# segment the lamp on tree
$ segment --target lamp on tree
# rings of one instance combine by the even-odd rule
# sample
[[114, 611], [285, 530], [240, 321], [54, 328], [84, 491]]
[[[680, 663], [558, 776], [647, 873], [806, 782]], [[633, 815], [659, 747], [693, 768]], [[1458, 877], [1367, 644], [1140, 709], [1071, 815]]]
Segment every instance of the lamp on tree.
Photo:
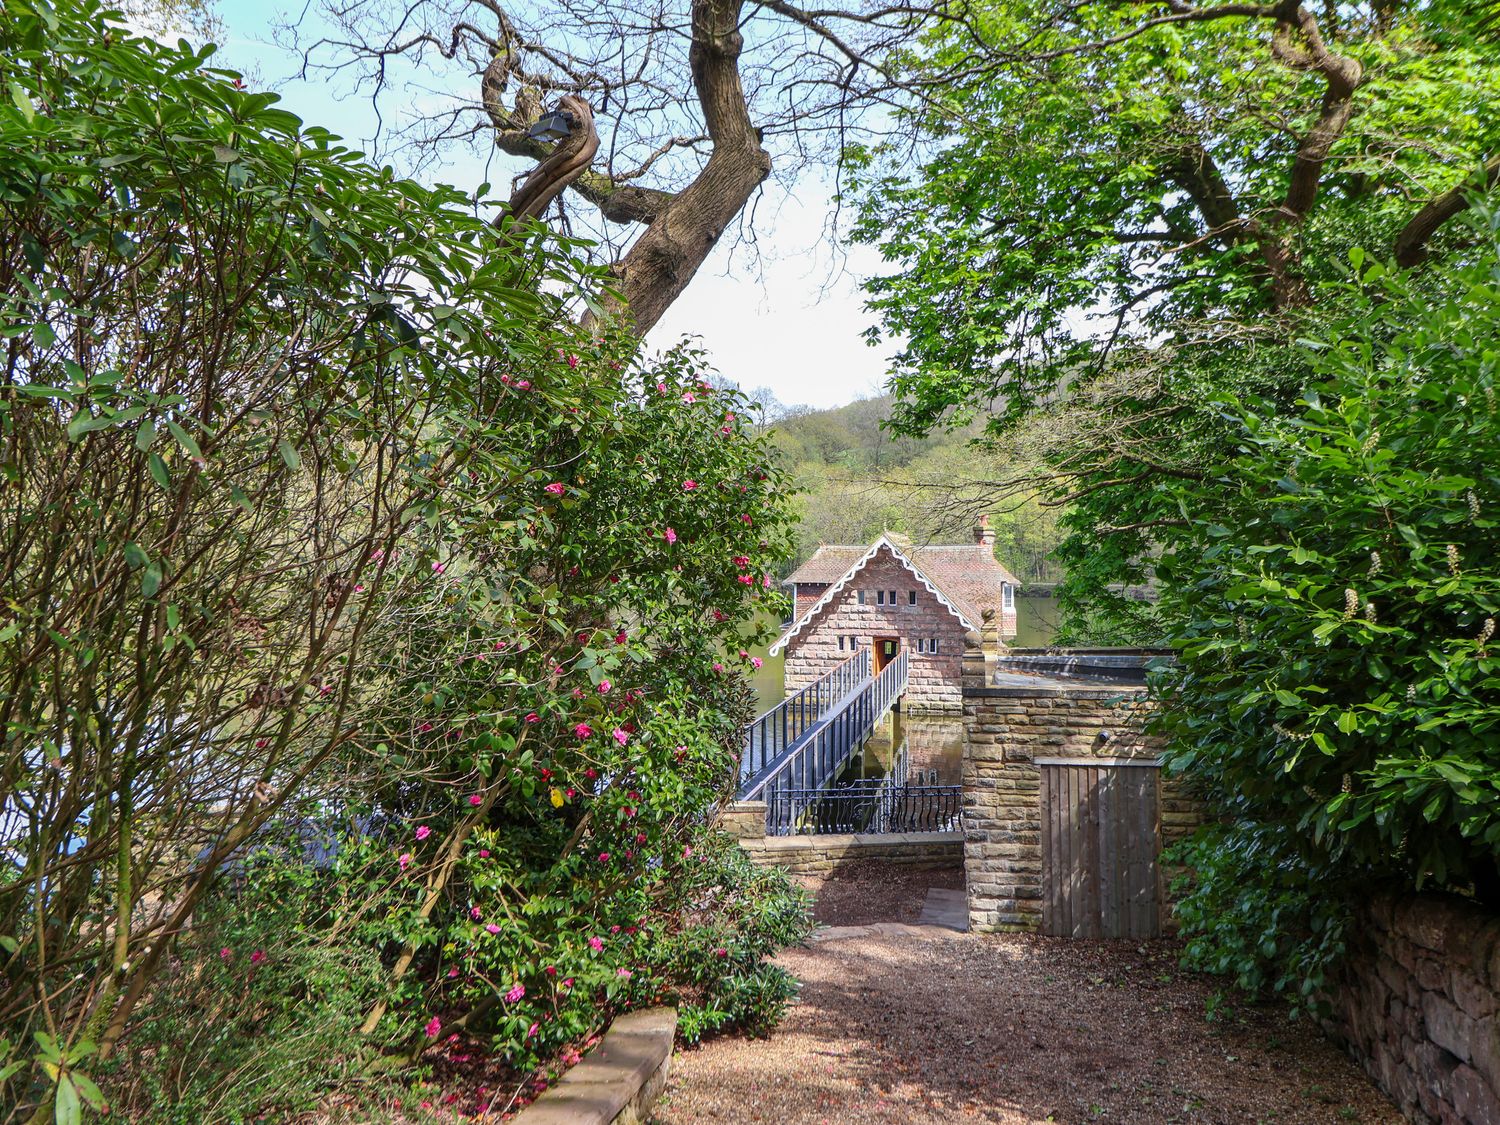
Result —
[[532, 139], [548, 142], [560, 141], [570, 136], [578, 123], [571, 113], [561, 110], [553, 110], [544, 114], [528, 129], [527, 136]]

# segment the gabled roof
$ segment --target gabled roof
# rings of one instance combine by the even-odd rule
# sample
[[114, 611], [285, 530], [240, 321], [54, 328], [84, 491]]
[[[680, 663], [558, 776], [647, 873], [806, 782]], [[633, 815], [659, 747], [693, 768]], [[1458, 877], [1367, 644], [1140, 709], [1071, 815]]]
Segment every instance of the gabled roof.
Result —
[[1002, 583], [1019, 584], [1013, 575], [996, 561], [988, 544], [916, 546], [887, 532], [868, 548], [848, 545], [823, 545], [786, 580], [786, 584], [831, 584], [818, 601], [796, 620], [772, 646], [769, 653], [775, 655], [844, 590], [851, 580], [885, 549], [913, 575], [967, 629], [979, 630], [985, 609], [1000, 610]]

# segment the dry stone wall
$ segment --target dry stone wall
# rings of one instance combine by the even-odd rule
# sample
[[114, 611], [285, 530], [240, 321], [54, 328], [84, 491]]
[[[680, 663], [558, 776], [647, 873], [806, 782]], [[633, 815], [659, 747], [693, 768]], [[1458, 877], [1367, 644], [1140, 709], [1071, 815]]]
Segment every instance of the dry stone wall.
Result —
[[1357, 928], [1340, 984], [1330, 997], [1333, 1013], [1326, 1025], [1411, 1120], [1449, 1125], [1500, 1125], [1500, 917], [1454, 896], [1424, 895], [1375, 901]]

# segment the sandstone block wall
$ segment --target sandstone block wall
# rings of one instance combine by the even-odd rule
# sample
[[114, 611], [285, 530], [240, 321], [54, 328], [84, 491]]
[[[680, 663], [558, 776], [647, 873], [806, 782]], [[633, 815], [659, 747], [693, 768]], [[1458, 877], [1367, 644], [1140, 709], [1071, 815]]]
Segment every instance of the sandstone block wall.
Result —
[[865, 834], [770, 837], [765, 835], [765, 802], [734, 802], [721, 812], [719, 822], [721, 828], [738, 838], [740, 845], [758, 865], [780, 867], [795, 875], [825, 875], [850, 864], [867, 860], [881, 860], [915, 870], [958, 867], [963, 860], [963, 835], [959, 833], [918, 833], [871, 835]]
[[[882, 551], [787, 647], [784, 669], [785, 687], [788, 695], [808, 685], [854, 653], [849, 637], [859, 646], [869, 647], [876, 636], [898, 636], [910, 654], [909, 688], [903, 704], [910, 709], [958, 712], [961, 705], [960, 679], [965, 631], [955, 616], [891, 556]], [[896, 591], [896, 605], [877, 604], [876, 591]], [[917, 639], [937, 640], [937, 653], [917, 651]], [[916, 605], [908, 604], [910, 591], [917, 591]], [[858, 604], [858, 591], [865, 591], [865, 605]], [[839, 649], [839, 637], [845, 638], [845, 648]]]
[[1423, 895], [1375, 901], [1357, 927], [1340, 982], [1330, 998], [1334, 1013], [1326, 1025], [1411, 1120], [1452, 1125], [1500, 1125], [1500, 917], [1453, 896]]
[[[965, 739], [963, 767], [966, 878], [971, 930], [1035, 930], [1040, 926], [1042, 889], [1042, 817], [1038, 758], [1156, 758], [1161, 746], [1141, 732], [1148, 704], [1138, 689], [1081, 684], [1064, 689], [981, 686], [971, 677], [963, 692]], [[1164, 848], [1192, 831], [1201, 821], [1200, 808], [1172, 778], [1163, 778], [1161, 797], [1161, 835]]]

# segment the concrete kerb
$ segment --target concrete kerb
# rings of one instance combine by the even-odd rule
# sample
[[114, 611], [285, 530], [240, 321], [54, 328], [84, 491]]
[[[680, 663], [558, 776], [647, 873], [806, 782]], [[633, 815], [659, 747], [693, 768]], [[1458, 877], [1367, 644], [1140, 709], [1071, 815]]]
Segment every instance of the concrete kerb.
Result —
[[559, 1082], [516, 1116], [517, 1125], [643, 1125], [664, 1088], [674, 1041], [677, 1013], [675, 1008], [661, 1007], [626, 1013], [615, 1020], [595, 1049], [565, 1074]]

